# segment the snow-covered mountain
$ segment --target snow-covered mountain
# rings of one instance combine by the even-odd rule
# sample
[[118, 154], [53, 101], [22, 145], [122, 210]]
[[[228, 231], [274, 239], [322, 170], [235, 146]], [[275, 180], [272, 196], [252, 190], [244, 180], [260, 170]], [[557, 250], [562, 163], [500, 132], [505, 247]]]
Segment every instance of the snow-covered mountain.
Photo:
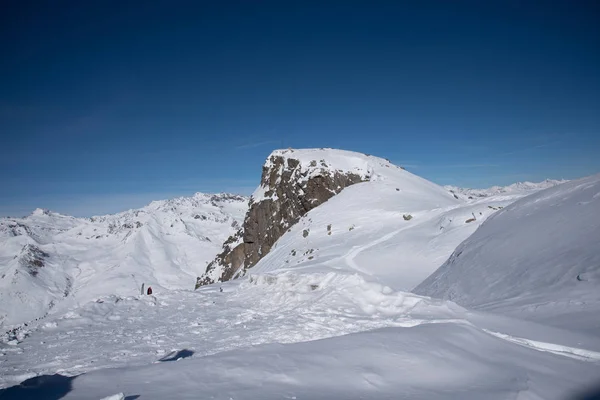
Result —
[[[557, 313], [555, 320], [529, 318], [528, 313], [501, 308], [506, 297], [485, 299], [486, 280], [473, 268], [456, 268], [456, 280], [469, 283], [464, 297], [488, 300], [498, 308], [475, 302], [472, 310], [445, 299], [437, 299], [409, 292], [438, 269], [456, 249], [480, 244], [481, 255], [493, 255], [497, 275], [528, 277], [524, 271], [516, 272], [516, 263], [546, 259], [527, 258], [528, 242], [538, 255], [546, 249], [556, 260], [543, 294], [550, 316], [553, 304], [568, 304], [568, 311], [583, 311], [592, 291], [571, 291], [573, 272], [577, 283], [593, 289], [598, 277], [583, 265], [596, 265], [597, 207], [598, 177], [564, 184], [532, 195], [539, 187], [495, 193], [476, 199], [441, 187], [396, 167], [385, 159], [332, 149], [276, 150], [266, 161], [260, 186], [253, 195], [247, 214], [241, 206], [233, 220], [244, 222], [223, 235], [224, 245], [203, 277], [216, 282], [192, 291], [186, 276], [180, 290], [164, 285], [151, 296], [140, 295], [128, 276], [114, 277], [124, 283], [123, 292], [95, 297], [22, 328], [16, 340], [0, 345], [0, 388], [24, 382], [0, 393], [16, 397], [46, 388], [46, 375], [56, 374], [51, 383], [65, 389], [65, 399], [135, 398], [151, 399], [204, 397], [218, 399], [340, 398], [425, 399], [571, 399], [600, 375], [600, 337], [597, 330], [569, 318]], [[37, 245], [39, 252], [29, 246], [21, 257], [38, 278], [46, 267], [35, 268], [54, 259], [49, 245]], [[177, 260], [178, 251], [160, 251], [171, 225], [162, 223], [152, 245], [136, 248], [140, 256], [157, 252]], [[530, 279], [510, 285], [499, 279], [507, 293], [531, 290]], [[535, 313], [537, 305], [529, 301], [511, 309]], [[487, 250], [480, 232], [500, 247], [495, 254]], [[60, 226], [71, 232], [68, 217], [62, 217]], [[587, 235], [584, 240], [562, 238], [579, 233]], [[582, 256], [568, 261], [571, 247]], [[79, 238], [89, 243], [102, 243], [103, 239]], [[27, 232], [30, 226], [10, 228]], [[441, 270], [452, 270], [449, 260]], [[144, 269], [141, 262], [129, 270]]]
[[249, 209], [241, 229], [226, 241], [223, 250], [209, 266], [205, 274], [198, 278], [197, 286], [226, 281], [244, 274], [247, 269], [252, 267], [268, 253], [277, 240], [307, 212], [319, 206], [348, 186], [373, 179], [378, 179], [378, 174], [374, 171], [380, 166], [391, 166], [386, 160], [353, 152], [329, 149], [313, 149], [297, 150], [274, 150], [263, 165], [260, 185], [252, 195]]
[[247, 198], [230, 194], [210, 195], [199, 193], [193, 196], [154, 202], [143, 208], [111, 215], [88, 218], [77, 218], [39, 209], [24, 218], [0, 218], [0, 327], [23, 323], [43, 316], [47, 313], [72, 307], [108, 294], [131, 295], [140, 293], [142, 282], [159, 292], [166, 289], [193, 288], [194, 278], [204, 272], [207, 264], [219, 250], [223, 241], [237, 229], [247, 209]]
[[362, 274], [397, 289], [411, 290], [445, 261], [458, 244], [468, 237], [490, 215], [519, 198], [558, 182], [550, 180], [540, 184], [514, 185], [513, 189], [498, 190], [499, 196], [492, 191], [478, 201], [472, 201], [411, 173], [382, 158], [354, 152], [331, 149], [275, 150], [265, 161], [260, 185], [251, 197], [249, 210], [241, 229], [225, 243], [224, 250], [210, 266], [206, 274], [198, 280], [204, 284], [223, 281], [250, 273], [259, 273], [286, 270], [323, 270], [328, 269]]
[[541, 182], [519, 182], [506, 186], [493, 186], [489, 188], [482, 189], [464, 188], [448, 185], [443, 187], [458, 197], [467, 200], [475, 201], [492, 196], [500, 196], [519, 198], [536, 192], [545, 189], [567, 182], [566, 180], [557, 180], [547, 179]]
[[416, 289], [415, 293], [452, 300], [462, 305], [549, 323], [555, 325], [600, 332], [600, 257], [600, 174], [570, 182], [537, 193], [522, 199], [500, 211], [486, 222], [471, 236], [460, 245], [446, 263]]

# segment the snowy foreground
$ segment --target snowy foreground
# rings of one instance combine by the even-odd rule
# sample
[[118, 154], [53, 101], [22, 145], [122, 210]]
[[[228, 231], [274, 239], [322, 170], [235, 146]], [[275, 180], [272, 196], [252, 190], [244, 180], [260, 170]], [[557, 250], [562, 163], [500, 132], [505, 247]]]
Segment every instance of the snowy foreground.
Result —
[[[285, 274], [277, 277], [259, 277], [223, 285], [224, 293], [210, 286], [197, 292], [172, 292], [154, 297], [108, 298], [46, 325], [19, 346], [5, 348], [2, 367], [5, 386], [39, 374], [58, 373], [69, 376], [93, 370], [70, 381], [71, 389], [64, 399], [99, 399], [119, 392], [144, 399], [186, 398], [247, 399], [389, 398], [458, 399], [567, 398], [600, 376], [600, 338], [513, 319], [468, 311], [456, 305], [392, 290], [351, 275], [347, 277]], [[179, 357], [183, 358], [176, 362], [159, 362]], [[20, 372], [9, 376], [8, 371]]]
[[358, 157], [375, 180], [350, 186], [324, 204], [310, 211], [277, 242], [271, 251], [242, 279], [189, 291], [159, 286], [152, 296], [110, 292], [60, 312], [54, 312], [19, 330], [18, 337], [0, 345], [0, 399], [91, 399], [207, 399], [575, 399], [600, 381], [600, 328], [593, 321], [600, 313], [597, 276], [600, 203], [600, 175], [542, 190], [527, 184], [472, 197], [473, 192], [447, 190], [399, 169], [386, 168], [387, 162]]

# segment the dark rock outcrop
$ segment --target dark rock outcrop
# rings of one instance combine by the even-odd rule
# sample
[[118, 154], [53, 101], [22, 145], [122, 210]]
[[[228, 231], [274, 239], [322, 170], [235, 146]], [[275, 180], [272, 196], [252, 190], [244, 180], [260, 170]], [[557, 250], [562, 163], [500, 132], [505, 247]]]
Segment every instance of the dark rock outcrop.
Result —
[[23, 247], [19, 260], [20, 265], [32, 276], [35, 277], [39, 273], [39, 269], [45, 267], [45, 259], [49, 257], [49, 254], [43, 251], [36, 246], [28, 244]]
[[263, 167], [259, 196], [253, 197], [242, 228], [224, 243], [222, 252], [208, 265], [206, 273], [197, 279], [196, 288], [208, 284], [225, 281], [241, 276], [267, 254], [278, 239], [307, 212], [327, 201], [346, 187], [369, 179], [368, 175], [364, 176], [335, 169], [327, 164], [325, 160], [314, 160], [303, 166], [300, 160], [294, 158], [292, 149], [284, 156], [279, 152], [272, 154]]

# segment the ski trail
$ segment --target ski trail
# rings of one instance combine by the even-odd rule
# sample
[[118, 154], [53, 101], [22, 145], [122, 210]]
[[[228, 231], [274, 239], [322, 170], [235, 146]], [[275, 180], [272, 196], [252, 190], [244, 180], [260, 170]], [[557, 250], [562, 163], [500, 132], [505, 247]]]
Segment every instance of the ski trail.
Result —
[[538, 341], [513, 336], [480, 328], [485, 332], [493, 336], [521, 346], [533, 349], [538, 351], [547, 352], [583, 361], [594, 362], [600, 361], [600, 352], [597, 352], [574, 347]]
[[361, 246], [353, 246], [351, 250], [342, 257], [347, 266], [359, 272], [371, 275], [371, 273], [362, 269], [356, 264], [355, 259], [362, 252], [389, 240], [391, 239], [404, 230], [414, 228], [426, 223], [432, 219], [458, 208], [461, 206], [452, 206], [452, 207], [432, 209], [427, 215], [422, 215], [424, 218], [415, 224], [408, 224], [383, 236], [378, 239]]
[[345, 263], [351, 268], [359, 272], [371, 275], [371, 273], [362, 269], [356, 264], [355, 259], [360, 253], [370, 248], [380, 244], [389, 240], [395, 236], [399, 233], [408, 227], [404, 227], [399, 229], [398, 229], [391, 232], [374, 241], [362, 246], [353, 246], [351, 250], [347, 254], [343, 256]]

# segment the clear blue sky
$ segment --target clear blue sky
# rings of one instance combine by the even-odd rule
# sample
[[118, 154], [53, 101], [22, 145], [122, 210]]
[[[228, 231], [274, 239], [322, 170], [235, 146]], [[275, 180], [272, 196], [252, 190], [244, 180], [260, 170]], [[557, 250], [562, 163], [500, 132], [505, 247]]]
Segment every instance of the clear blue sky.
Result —
[[263, 160], [274, 148], [335, 147], [383, 156], [436, 183], [476, 187], [508, 184], [516, 181], [579, 177], [600, 172], [600, 7], [596, 1], [259, 1], [34, 1], [4, 0], [0, 21], [0, 215], [25, 215], [37, 206], [77, 215], [101, 214], [141, 206], [151, 200], [194, 193], [225, 191], [248, 193], [258, 184]]

